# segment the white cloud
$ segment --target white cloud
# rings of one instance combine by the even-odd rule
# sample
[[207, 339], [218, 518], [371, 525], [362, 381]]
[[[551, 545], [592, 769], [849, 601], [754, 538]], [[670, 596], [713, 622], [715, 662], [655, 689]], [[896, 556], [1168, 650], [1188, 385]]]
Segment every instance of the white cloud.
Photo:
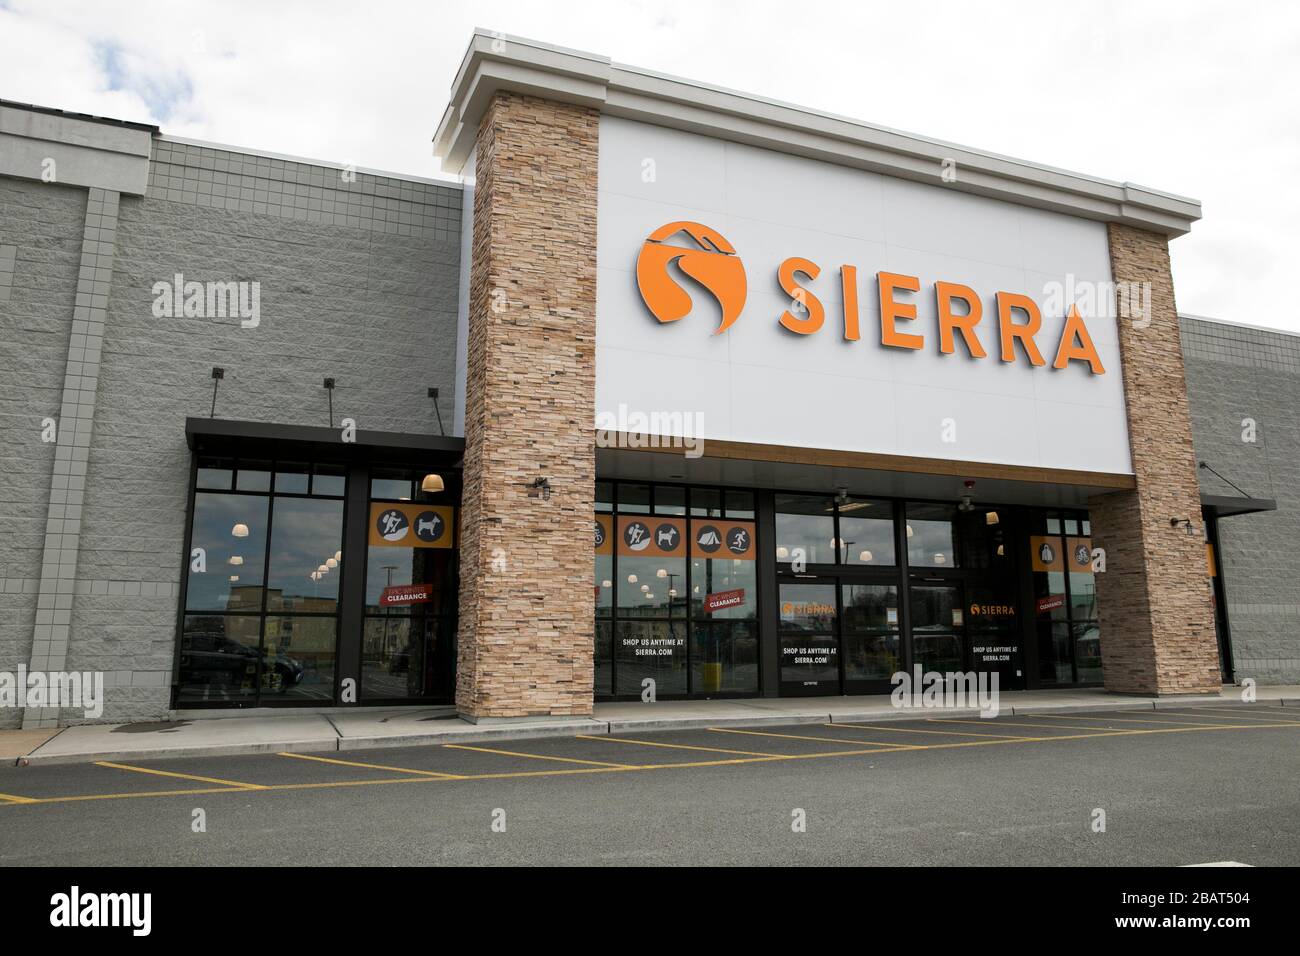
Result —
[[[1300, 317], [1275, 299], [1300, 245], [1287, 224], [1300, 213], [1300, 192], [1291, 186], [1300, 170], [1300, 118], [1291, 101], [1300, 81], [1300, 8], [1278, 5], [1185, 3], [1173, 6], [1081, 1], [1072, 4], [940, 2], [912, 4], [709, 2], [702, 0], [550, 3], [479, 0], [472, 4], [303, 2], [249, 3], [72, 0], [58, 5], [12, 0], [0, 6], [0, 97], [158, 124], [172, 134], [421, 175], [436, 171], [430, 141], [473, 26], [477, 25], [608, 55], [614, 59], [1027, 159], [1191, 196], [1203, 201], [1205, 219], [1171, 246], [1180, 310], [1300, 332]], [[116, 69], [105, 69], [105, 50], [113, 51]]]

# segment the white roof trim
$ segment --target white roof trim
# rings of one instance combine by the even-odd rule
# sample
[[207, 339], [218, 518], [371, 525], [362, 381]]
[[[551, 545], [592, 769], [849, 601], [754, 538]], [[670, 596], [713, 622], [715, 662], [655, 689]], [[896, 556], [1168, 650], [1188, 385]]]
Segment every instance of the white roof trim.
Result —
[[1126, 182], [1117, 182], [940, 141], [839, 116], [616, 63], [609, 58], [479, 29], [474, 34], [451, 89], [450, 100], [434, 137], [434, 151], [447, 171], [460, 171], [472, 149], [481, 117], [493, 93], [504, 90], [591, 106], [604, 113], [924, 182], [939, 183], [944, 160], [956, 161], [957, 180], [944, 187], [1097, 220], [1125, 223], [1172, 236], [1184, 234], [1201, 215], [1200, 201]]

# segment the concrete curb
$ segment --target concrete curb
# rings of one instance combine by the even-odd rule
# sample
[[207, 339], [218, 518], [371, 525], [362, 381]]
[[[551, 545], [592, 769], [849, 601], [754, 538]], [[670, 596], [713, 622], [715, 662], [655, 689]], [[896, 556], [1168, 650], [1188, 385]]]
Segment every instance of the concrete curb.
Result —
[[[978, 708], [947, 709], [891, 708], [887, 710], [849, 710], [812, 713], [756, 713], [752, 715], [622, 717], [606, 719], [535, 720], [518, 724], [468, 724], [457, 722], [435, 730], [347, 736], [330, 720], [332, 735], [238, 743], [120, 749], [42, 754], [48, 744], [64, 736], [62, 732], [15, 762], [20, 766], [224, 756], [281, 752], [320, 753], [450, 744], [489, 744], [503, 741], [701, 729], [839, 724], [848, 725], [924, 719], [928, 717], [982, 719]], [[1156, 712], [1204, 707], [1240, 707], [1300, 711], [1300, 687], [1294, 697], [1273, 697], [1244, 705], [1238, 700], [1213, 697], [1078, 701], [1056, 705], [1038, 702], [1001, 707], [998, 716], [1025, 716], [1050, 713], [1059, 715], [1149, 710]]]

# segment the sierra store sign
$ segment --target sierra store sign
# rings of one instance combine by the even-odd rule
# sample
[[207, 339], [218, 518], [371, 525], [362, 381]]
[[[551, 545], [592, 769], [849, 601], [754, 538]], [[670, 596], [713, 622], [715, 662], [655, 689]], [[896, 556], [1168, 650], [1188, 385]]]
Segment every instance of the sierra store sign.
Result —
[[939, 181], [918, 182], [605, 115], [601, 122], [597, 237], [596, 424], [623, 410], [689, 412], [697, 439], [1131, 475], [1117, 319], [1099, 308], [1101, 290], [1114, 288], [1105, 224], [957, 191]]

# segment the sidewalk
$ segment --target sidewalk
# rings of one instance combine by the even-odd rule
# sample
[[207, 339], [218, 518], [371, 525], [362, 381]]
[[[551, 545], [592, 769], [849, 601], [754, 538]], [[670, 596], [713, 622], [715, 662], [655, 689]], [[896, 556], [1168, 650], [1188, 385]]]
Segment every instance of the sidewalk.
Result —
[[[37, 764], [227, 755], [287, 751], [306, 753], [564, 736], [616, 734], [701, 728], [899, 720], [933, 716], [975, 716], [977, 709], [920, 710], [894, 708], [888, 695], [863, 697], [767, 698], [741, 700], [597, 703], [592, 718], [521, 718], [469, 723], [444, 708], [387, 710], [351, 709], [305, 714], [291, 712], [225, 717], [185, 714], [166, 722], [68, 727], [43, 742], [28, 731], [0, 731], [0, 754]], [[1240, 702], [1240, 689], [1229, 688], [1217, 697], [1141, 697], [1110, 694], [1102, 690], [1004, 692], [1000, 695], [1001, 715], [1140, 709], [1176, 709]], [[1282, 706], [1300, 709], [1300, 686], [1258, 687], [1256, 706]]]

